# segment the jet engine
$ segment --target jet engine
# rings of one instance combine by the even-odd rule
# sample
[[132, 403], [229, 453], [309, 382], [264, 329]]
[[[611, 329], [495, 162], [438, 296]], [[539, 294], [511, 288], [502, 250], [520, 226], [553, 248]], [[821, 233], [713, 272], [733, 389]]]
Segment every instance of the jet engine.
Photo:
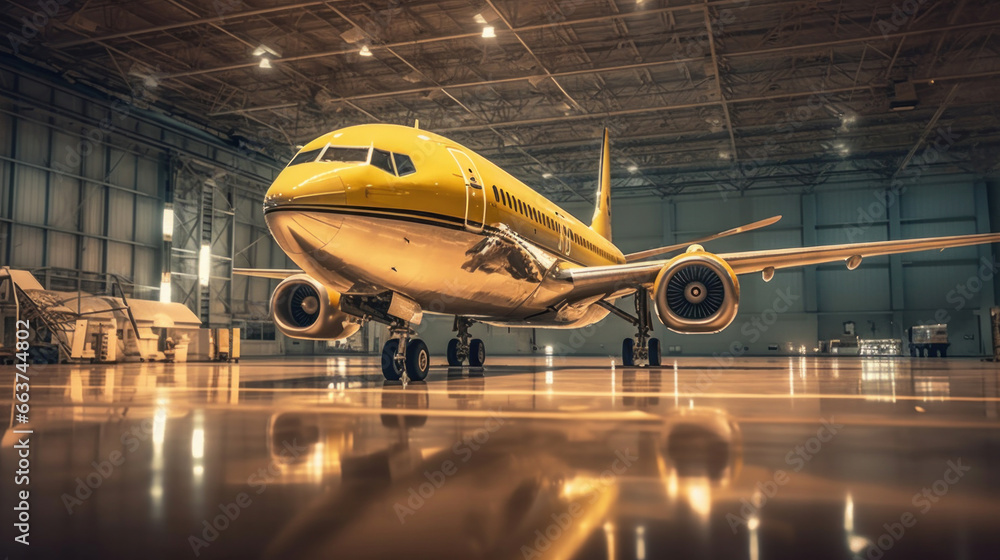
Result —
[[731, 324], [737, 313], [739, 301], [739, 282], [731, 267], [721, 258], [705, 251], [700, 245], [692, 245], [686, 252], [673, 258], [662, 268], [653, 285], [655, 306], [658, 317], [670, 330], [680, 333], [715, 333], [721, 331]]
[[335, 340], [349, 337], [360, 329], [360, 321], [355, 317], [340, 310], [340, 294], [327, 288], [307, 274], [298, 274], [287, 278], [279, 284], [272, 295], [270, 304], [272, 317], [278, 329], [287, 336], [298, 339], [321, 340]]

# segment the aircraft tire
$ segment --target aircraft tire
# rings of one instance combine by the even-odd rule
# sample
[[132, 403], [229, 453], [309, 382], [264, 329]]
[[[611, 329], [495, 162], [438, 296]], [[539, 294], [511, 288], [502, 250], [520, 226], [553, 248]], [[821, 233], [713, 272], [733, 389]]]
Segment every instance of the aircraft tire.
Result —
[[391, 339], [385, 343], [382, 350], [381, 359], [382, 372], [385, 379], [391, 381], [398, 381], [404, 372], [404, 366], [396, 360], [396, 356], [399, 345], [399, 339]]

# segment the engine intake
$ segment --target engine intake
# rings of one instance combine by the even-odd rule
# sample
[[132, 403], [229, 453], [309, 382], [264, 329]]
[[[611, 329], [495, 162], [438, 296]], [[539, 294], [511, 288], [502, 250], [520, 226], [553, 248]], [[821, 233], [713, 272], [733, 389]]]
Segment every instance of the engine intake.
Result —
[[739, 297], [739, 285], [737, 277], [729, 265], [719, 257], [694, 246], [689, 251], [670, 260], [659, 273], [654, 284], [654, 301], [657, 314], [662, 323], [671, 330], [680, 333], [714, 333], [723, 330], [732, 323], [738, 311]]
[[271, 297], [271, 315], [279, 331], [292, 338], [315, 340], [335, 340], [349, 337], [361, 328], [355, 317], [340, 310], [340, 294], [327, 288], [308, 275], [300, 274], [287, 278], [278, 285]]

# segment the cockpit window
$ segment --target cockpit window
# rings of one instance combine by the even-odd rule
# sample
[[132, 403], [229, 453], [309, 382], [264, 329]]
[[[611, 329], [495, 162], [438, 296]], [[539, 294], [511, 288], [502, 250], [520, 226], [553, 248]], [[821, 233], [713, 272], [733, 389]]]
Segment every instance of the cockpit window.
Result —
[[415, 167], [410, 157], [402, 154], [394, 153], [393, 155], [397, 171], [399, 176], [404, 176], [410, 174], [415, 173]]
[[368, 148], [333, 146], [327, 146], [325, 153], [321, 156], [320, 161], [327, 162], [366, 163], [368, 157]]
[[322, 149], [316, 149], [301, 152], [292, 159], [288, 165], [290, 166], [308, 162], [314, 162]]
[[394, 174], [394, 170], [392, 165], [390, 152], [377, 149], [373, 149], [370, 164], [379, 168], [391, 174]]

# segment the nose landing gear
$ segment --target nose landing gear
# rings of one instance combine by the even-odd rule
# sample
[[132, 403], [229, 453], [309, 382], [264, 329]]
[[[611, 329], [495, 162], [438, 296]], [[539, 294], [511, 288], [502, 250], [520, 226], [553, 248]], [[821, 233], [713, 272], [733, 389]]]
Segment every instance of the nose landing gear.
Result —
[[457, 333], [457, 338], [451, 339], [448, 344], [447, 351], [448, 365], [454, 367], [462, 366], [467, 358], [471, 367], [482, 367], [486, 358], [485, 343], [480, 339], [472, 339], [469, 330], [474, 321], [466, 317], [456, 316], [453, 328]]

